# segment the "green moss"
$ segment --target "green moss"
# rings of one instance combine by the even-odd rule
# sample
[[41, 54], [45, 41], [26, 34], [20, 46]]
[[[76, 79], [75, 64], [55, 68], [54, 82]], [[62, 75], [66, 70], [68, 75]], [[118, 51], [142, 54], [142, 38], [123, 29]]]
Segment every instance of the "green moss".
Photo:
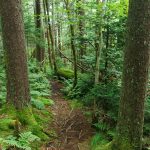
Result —
[[1, 119], [0, 120], [0, 135], [1, 137], [5, 137], [13, 133], [13, 131], [15, 127], [16, 116], [16, 112], [13, 106], [9, 105], [4, 105], [0, 110]]
[[5, 105], [0, 111], [1, 116], [2, 114], [2, 118], [0, 121], [0, 136], [5, 138], [6, 136], [11, 135], [15, 133], [15, 123], [18, 119], [21, 131], [22, 132], [27, 131], [31, 131], [34, 135], [38, 136], [42, 141], [48, 141], [48, 140], [51, 136], [49, 135], [53, 132], [48, 132], [48, 128], [47, 125], [49, 125], [52, 120], [52, 115], [49, 111], [45, 110], [38, 110], [34, 108], [32, 111], [32, 107], [26, 107], [21, 110], [22, 111], [16, 110], [13, 106], [9, 105]]
[[19, 120], [20, 121], [22, 125], [30, 125], [28, 126], [33, 125], [37, 125], [37, 123], [35, 119], [33, 114], [32, 109], [31, 107], [27, 107], [23, 108], [21, 111], [17, 111], [17, 115], [16, 115]]
[[16, 110], [13, 105], [8, 105], [7, 104], [3, 105], [3, 106], [0, 110], [0, 114], [2, 114], [6, 116], [10, 116], [8, 117], [16, 119]]
[[58, 75], [67, 79], [70, 79], [74, 77], [74, 72], [72, 70], [65, 68], [60, 68], [58, 71]]
[[15, 121], [17, 120], [13, 120], [9, 118], [3, 118], [5, 119], [1, 119], [0, 122], [0, 130], [3, 131], [7, 131], [11, 129], [14, 129], [15, 125]]
[[34, 133], [38, 136], [43, 139], [44, 137], [44, 140], [48, 140], [47, 139], [44, 135], [43, 137], [43, 133], [41, 136], [41, 130], [45, 135], [46, 133], [46, 136], [52, 137], [56, 136], [54, 131], [49, 129], [49, 125], [52, 121], [53, 120], [52, 113], [49, 111], [45, 109], [46, 110], [42, 110], [34, 109], [33, 110], [34, 117], [38, 124], [38, 125], [42, 127], [41, 129], [35, 128], [36, 126], [32, 128]]

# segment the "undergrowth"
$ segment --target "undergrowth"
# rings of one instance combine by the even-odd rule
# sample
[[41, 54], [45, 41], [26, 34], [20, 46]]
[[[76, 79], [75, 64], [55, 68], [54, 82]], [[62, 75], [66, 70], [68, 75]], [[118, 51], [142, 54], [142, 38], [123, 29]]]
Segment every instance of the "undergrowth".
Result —
[[[1, 122], [0, 123], [0, 144], [5, 150], [5, 147], [17, 147], [21, 149], [24, 149], [29, 150], [33, 148], [32, 146], [36, 143], [30, 139], [25, 141], [22, 141], [24, 136], [28, 134], [29, 139], [31, 137], [34, 139], [33, 137], [37, 137], [42, 142], [38, 142], [38, 145], [45, 141], [45, 142], [55, 135], [54, 131], [50, 130], [48, 125], [49, 125], [53, 118], [52, 114], [49, 108], [51, 106], [55, 103], [54, 102], [50, 97], [51, 93], [51, 89], [48, 78], [46, 78], [50, 76], [51, 72], [44, 69], [38, 67], [37, 68], [38, 64], [35, 60], [31, 60], [29, 63], [29, 80], [30, 84], [31, 102], [32, 107], [30, 106], [21, 111], [22, 112], [17, 111], [10, 106], [7, 109], [6, 98], [6, 86], [5, 67], [2, 65], [0, 65], [0, 78], [3, 80], [0, 80], [0, 113]], [[20, 137], [16, 137], [16, 133], [15, 135], [16, 130], [20, 130], [18, 132]], [[16, 122], [18, 122], [19, 129], [16, 129]], [[29, 144], [33, 142], [34, 144], [32, 145]], [[22, 142], [24, 143], [19, 143]]]
[[[72, 86], [73, 80], [71, 79], [63, 81], [65, 86], [63, 90], [64, 94], [68, 96], [74, 103], [73, 102], [71, 103], [78, 107], [76, 103], [78, 101], [82, 102], [81, 107], [83, 103], [83, 105], [91, 108], [91, 112], [85, 112], [85, 114], [90, 114], [92, 118], [92, 126], [96, 129], [97, 133], [92, 139], [91, 146], [92, 149], [96, 149], [98, 145], [104, 145], [109, 142], [115, 137], [116, 131], [116, 125], [117, 121], [119, 104], [120, 94], [121, 84], [120, 79], [114, 79], [109, 81], [109, 79], [106, 84], [104, 79], [99, 84], [95, 85], [94, 84], [94, 76], [89, 74], [80, 74], [78, 78], [78, 83], [74, 89], [72, 89]], [[147, 141], [150, 141], [149, 136], [150, 138], [150, 110], [150, 98], [149, 93], [148, 95], [145, 107], [145, 115], [144, 134], [143, 143], [144, 147], [146, 147], [150, 146], [150, 143]]]
[[37, 142], [40, 141], [40, 138], [34, 135], [30, 132], [22, 132], [24, 133], [20, 133], [18, 138], [14, 136], [11, 135], [7, 137], [4, 139], [5, 138], [0, 138], [1, 148], [3, 150], [5, 150], [11, 147], [12, 150], [14, 149], [15, 150], [17, 148], [27, 150], [31, 150], [31, 146], [34, 141], [34, 145], [37, 140]]

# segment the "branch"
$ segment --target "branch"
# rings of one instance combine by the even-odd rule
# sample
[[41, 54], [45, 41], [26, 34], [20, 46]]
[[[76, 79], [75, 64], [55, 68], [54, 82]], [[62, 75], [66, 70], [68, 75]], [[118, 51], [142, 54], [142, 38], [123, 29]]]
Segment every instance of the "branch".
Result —
[[[57, 48], [59, 52], [60, 52], [62, 56], [71, 62], [74, 63], [71, 59], [66, 56]], [[85, 68], [81, 66], [78, 64], [77, 63], [77, 67], [84, 70], [84, 71], [88, 71], [88, 68]]]

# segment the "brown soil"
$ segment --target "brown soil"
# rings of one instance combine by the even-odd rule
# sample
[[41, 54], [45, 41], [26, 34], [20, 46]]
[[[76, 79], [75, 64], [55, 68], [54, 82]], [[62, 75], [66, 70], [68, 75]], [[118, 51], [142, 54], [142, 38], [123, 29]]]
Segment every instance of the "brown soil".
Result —
[[55, 81], [51, 81], [52, 89], [52, 98], [55, 102], [55, 104], [52, 109], [52, 111], [54, 115], [54, 120], [51, 128], [55, 128], [54, 129], [57, 135], [57, 138], [49, 143], [46, 149], [47, 150], [88, 150], [90, 149], [88, 145], [89, 145], [89, 140], [92, 135], [93, 135], [93, 131], [90, 124], [87, 120], [83, 113], [83, 110], [79, 109], [71, 109], [69, 102], [69, 101], [66, 100], [61, 92], [61, 90], [63, 86], [59, 81], [53, 80]]

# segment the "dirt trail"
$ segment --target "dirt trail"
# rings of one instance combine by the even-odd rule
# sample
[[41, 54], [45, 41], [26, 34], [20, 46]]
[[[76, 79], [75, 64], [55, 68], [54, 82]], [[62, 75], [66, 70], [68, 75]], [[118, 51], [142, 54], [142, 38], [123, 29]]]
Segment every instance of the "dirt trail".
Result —
[[58, 81], [51, 81], [52, 89], [52, 98], [55, 102], [55, 104], [52, 109], [52, 111], [54, 115], [54, 121], [52, 126], [55, 130], [58, 136], [55, 140], [48, 144], [47, 148], [45, 149], [50, 150], [89, 150], [88, 141], [89, 138], [93, 135], [93, 131], [91, 127], [89, 122], [88, 122], [86, 117], [84, 115], [82, 110], [80, 109], [71, 109], [68, 101], [66, 100], [65, 99], [60, 89], [61, 89], [63, 85]]

